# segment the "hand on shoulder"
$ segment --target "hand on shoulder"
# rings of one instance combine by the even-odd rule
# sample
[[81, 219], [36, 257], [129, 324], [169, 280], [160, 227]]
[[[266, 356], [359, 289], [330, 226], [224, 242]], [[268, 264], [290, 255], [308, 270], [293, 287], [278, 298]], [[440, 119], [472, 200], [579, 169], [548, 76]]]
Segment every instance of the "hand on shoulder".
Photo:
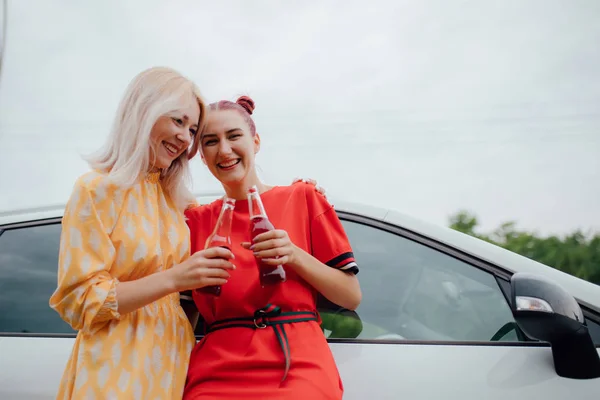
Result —
[[313, 179], [309, 178], [296, 178], [292, 181], [292, 185], [297, 184], [306, 184], [313, 185], [315, 190], [326, 198], [326, 192], [324, 188], [317, 184], [317, 181]]

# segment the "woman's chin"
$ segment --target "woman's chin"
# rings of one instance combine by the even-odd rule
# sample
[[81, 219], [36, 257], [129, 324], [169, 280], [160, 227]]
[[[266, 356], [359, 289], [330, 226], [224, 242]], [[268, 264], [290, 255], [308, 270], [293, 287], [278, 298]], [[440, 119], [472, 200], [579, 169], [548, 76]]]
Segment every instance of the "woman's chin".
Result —
[[151, 168], [157, 170], [164, 170], [168, 169], [172, 165], [175, 160], [168, 159], [168, 160], [163, 159], [159, 159], [155, 161]]
[[243, 181], [238, 179], [219, 179], [220, 182], [224, 185], [230, 188], [235, 188], [241, 186]]
[[235, 172], [237, 171], [217, 171], [217, 174], [212, 175], [223, 184], [228, 186], [233, 185], [239, 185], [243, 182], [244, 178], [241, 174]]

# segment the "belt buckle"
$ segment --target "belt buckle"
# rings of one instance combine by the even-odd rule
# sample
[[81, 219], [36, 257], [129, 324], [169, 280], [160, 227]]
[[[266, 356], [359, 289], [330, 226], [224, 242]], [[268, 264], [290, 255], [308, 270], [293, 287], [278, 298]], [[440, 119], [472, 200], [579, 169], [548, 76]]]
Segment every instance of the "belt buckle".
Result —
[[[264, 319], [264, 314], [266, 314], [266, 311], [261, 309], [262, 310], [257, 310], [253, 319], [253, 322], [256, 328], [261, 329], [263, 329], [267, 327], [267, 326], [263, 319]], [[256, 321], [260, 319], [260, 324]]]

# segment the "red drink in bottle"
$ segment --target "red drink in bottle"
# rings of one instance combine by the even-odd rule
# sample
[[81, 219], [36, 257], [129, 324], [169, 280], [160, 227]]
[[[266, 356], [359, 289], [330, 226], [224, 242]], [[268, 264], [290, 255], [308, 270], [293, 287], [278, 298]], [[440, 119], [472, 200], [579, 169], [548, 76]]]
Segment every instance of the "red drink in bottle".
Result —
[[[235, 205], [235, 199], [226, 198], [223, 203], [216, 225], [211, 235], [207, 239], [205, 245], [205, 249], [213, 247], [222, 247], [231, 250], [231, 239], [230, 237], [233, 212]], [[207, 286], [195, 290], [202, 293], [214, 295], [218, 297], [221, 293], [221, 286]]]
[[[248, 198], [250, 218], [250, 235], [253, 240], [258, 235], [269, 231], [275, 229], [267, 216], [256, 186], [252, 186], [248, 191]], [[275, 285], [286, 281], [286, 274], [282, 265], [273, 266], [266, 264], [260, 259], [256, 258], [259, 274], [259, 278], [261, 286]]]

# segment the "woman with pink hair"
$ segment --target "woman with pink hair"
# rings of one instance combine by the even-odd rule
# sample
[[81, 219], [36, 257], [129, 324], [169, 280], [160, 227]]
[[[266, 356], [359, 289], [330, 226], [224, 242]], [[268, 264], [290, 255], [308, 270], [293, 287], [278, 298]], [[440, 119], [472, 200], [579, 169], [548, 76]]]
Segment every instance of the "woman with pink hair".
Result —
[[[249, 97], [241, 97], [236, 102], [220, 101], [209, 106], [206, 125], [200, 134], [200, 153], [210, 172], [220, 181], [228, 198], [236, 199], [232, 222], [231, 247], [236, 267], [223, 284], [219, 297], [200, 291], [193, 291], [193, 299], [204, 321], [206, 334], [192, 351], [183, 399], [342, 399], [343, 385], [333, 357], [321, 328], [316, 305], [319, 294], [343, 308], [354, 310], [359, 305], [362, 295], [356, 275], [358, 270], [349, 241], [333, 206], [310, 185], [269, 186], [259, 180], [255, 166], [255, 155], [259, 152], [261, 140], [252, 117], [254, 103]], [[219, 215], [224, 199], [219, 199], [211, 204], [186, 210], [187, 223], [190, 229], [192, 252], [202, 250], [211, 231], [205, 227], [213, 226]], [[246, 194], [253, 187], [263, 203], [266, 214], [275, 228], [252, 239], [250, 235], [250, 210]], [[280, 284], [261, 286], [256, 259], [267, 265], [283, 267], [287, 279]]]

